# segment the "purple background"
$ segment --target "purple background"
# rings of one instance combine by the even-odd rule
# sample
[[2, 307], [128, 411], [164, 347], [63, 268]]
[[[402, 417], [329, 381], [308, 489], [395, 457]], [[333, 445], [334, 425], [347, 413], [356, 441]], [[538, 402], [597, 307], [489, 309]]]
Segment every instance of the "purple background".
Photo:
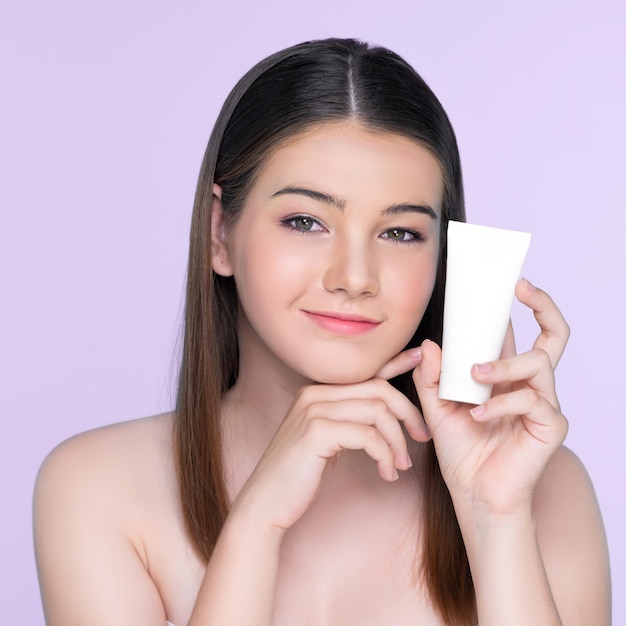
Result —
[[[5, 433], [0, 442], [2, 517], [0, 532], [0, 605], [5, 623], [34, 625], [43, 623], [31, 545], [31, 494], [36, 471], [45, 454], [61, 440], [81, 430], [171, 409], [191, 203], [202, 153], [219, 106], [238, 77], [264, 55], [301, 40], [330, 36], [355, 36], [392, 47], [415, 65], [442, 100], [456, 128], [463, 158], [470, 221], [528, 231], [534, 234], [524, 274], [555, 296], [574, 330], [568, 351], [558, 371], [560, 398], [571, 425], [568, 443], [586, 463], [596, 486], [610, 541], [615, 594], [615, 623], [626, 623], [626, 581], [624, 416], [619, 413], [618, 394], [624, 392], [624, 273], [626, 101], [626, 5], [620, 0], [505, 3], [498, 0], [470, 2], [334, 1], [202, 2], [23, 0], [0, 7], [0, 294], [0, 408]], [[516, 308], [519, 348], [528, 348], [534, 332], [532, 317]]]

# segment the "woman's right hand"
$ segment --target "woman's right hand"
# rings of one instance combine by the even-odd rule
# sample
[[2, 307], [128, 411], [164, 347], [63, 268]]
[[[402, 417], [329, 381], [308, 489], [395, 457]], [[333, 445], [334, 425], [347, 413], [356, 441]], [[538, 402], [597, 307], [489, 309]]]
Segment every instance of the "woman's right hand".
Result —
[[267, 449], [233, 504], [232, 515], [238, 510], [254, 511], [254, 519], [282, 531], [292, 526], [306, 511], [314, 499], [325, 471], [333, 465], [339, 453], [345, 450], [363, 450], [377, 463], [380, 476], [391, 483], [398, 478], [398, 470], [405, 470], [411, 467], [406, 438], [399, 423], [403, 424], [408, 434], [416, 441], [428, 441], [430, 435], [418, 409], [406, 396], [394, 388], [387, 380], [415, 368], [417, 357], [409, 350], [398, 355], [385, 364], [373, 378], [360, 383], [345, 385], [317, 384], [306, 386], [300, 390]]

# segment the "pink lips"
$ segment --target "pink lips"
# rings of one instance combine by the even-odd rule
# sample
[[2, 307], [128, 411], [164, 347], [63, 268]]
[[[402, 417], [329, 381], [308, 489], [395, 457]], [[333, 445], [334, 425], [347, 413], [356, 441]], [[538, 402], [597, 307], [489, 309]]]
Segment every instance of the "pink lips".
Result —
[[305, 315], [320, 327], [334, 334], [348, 336], [361, 334], [375, 329], [380, 323], [380, 322], [361, 316], [341, 313], [337, 312], [317, 312], [303, 311]]

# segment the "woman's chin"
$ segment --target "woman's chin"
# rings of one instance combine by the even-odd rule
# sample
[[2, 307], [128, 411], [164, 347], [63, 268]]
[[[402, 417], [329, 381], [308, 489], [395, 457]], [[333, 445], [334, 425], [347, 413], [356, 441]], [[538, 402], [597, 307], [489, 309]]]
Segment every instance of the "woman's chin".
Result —
[[314, 378], [314, 381], [319, 384], [327, 384], [344, 385], [357, 384], [373, 378], [378, 370], [378, 368], [366, 370], [363, 368], [358, 368], [360, 369], [337, 371], [326, 371]]

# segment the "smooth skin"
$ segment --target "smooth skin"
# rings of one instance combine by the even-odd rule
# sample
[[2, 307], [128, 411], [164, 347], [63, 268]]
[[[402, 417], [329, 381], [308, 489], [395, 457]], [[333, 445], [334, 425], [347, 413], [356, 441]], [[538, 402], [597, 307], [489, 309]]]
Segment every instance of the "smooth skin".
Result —
[[[128, 422], [79, 435], [53, 451], [41, 469], [35, 493], [35, 542], [47, 624], [152, 625], [170, 621], [177, 625], [420, 625], [441, 626], [420, 584], [414, 585], [422, 503], [418, 476], [423, 443], [432, 436], [463, 534], [476, 587], [479, 626], [526, 625], [604, 626], [610, 623], [609, 570], [603, 526], [591, 483], [579, 460], [561, 445], [568, 429], [555, 393], [554, 372], [570, 332], [558, 309], [546, 293], [521, 280], [515, 295], [534, 312], [541, 331], [531, 351], [516, 356], [510, 332], [500, 361], [474, 367], [475, 379], [495, 384], [493, 397], [481, 408], [437, 399], [441, 349], [429, 340], [416, 350], [400, 351], [423, 313], [432, 288], [438, 247], [441, 175], [430, 153], [406, 139], [347, 123], [325, 125], [280, 147], [264, 165], [232, 233], [224, 227], [219, 186], [214, 189], [213, 267], [216, 272], [235, 276], [242, 303], [240, 323], [241, 372], [237, 383], [225, 396], [223, 410], [227, 481], [233, 505], [208, 566], [201, 562], [186, 539], [180, 508], [171, 445], [172, 414]], [[310, 310], [359, 314], [377, 323], [370, 331], [348, 336], [320, 327], [308, 314]], [[423, 415], [386, 380], [410, 370], [423, 406]], [[324, 192], [326, 200], [297, 192], [275, 193], [288, 187]], [[286, 252], [298, 269], [291, 274], [279, 263]], [[342, 203], [341, 210], [327, 200], [331, 196]], [[433, 208], [434, 217], [413, 207]]]

